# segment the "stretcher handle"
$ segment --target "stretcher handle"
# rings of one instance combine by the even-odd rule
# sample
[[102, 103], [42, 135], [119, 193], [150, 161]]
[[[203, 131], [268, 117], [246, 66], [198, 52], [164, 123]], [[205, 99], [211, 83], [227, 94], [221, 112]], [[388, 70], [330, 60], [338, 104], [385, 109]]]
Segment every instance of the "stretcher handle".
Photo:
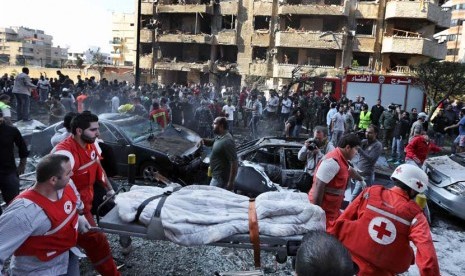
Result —
[[112, 200], [114, 200], [114, 198], [120, 191], [126, 192], [126, 189], [123, 187], [121, 187], [117, 189], [114, 194], [108, 197], [106, 197], [104, 201], [98, 206], [97, 211], [96, 217], [97, 219], [97, 225], [99, 225], [100, 215], [100, 211], [103, 206]]

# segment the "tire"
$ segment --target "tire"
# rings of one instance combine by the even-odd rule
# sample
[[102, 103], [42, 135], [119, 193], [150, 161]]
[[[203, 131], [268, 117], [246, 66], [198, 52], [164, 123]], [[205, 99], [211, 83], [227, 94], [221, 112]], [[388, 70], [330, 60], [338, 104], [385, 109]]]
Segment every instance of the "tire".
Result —
[[159, 170], [154, 162], [150, 161], [145, 161], [147, 162], [142, 163], [139, 169], [139, 173], [145, 181], [146, 180], [151, 180], [149, 181], [154, 182], [156, 181], [153, 175], [155, 172], [159, 171]]

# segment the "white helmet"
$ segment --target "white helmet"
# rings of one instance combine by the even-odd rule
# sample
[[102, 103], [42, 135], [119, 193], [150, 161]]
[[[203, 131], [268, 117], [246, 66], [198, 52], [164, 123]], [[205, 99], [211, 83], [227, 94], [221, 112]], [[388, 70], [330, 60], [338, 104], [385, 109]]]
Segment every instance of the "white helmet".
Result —
[[408, 186], [414, 190], [420, 193], [424, 193], [427, 189], [428, 181], [428, 176], [423, 170], [416, 166], [411, 164], [402, 164], [395, 169], [391, 176], [391, 180], [397, 180]]
[[417, 117], [420, 118], [422, 118], [426, 120], [428, 116], [425, 112], [422, 112], [418, 113]]

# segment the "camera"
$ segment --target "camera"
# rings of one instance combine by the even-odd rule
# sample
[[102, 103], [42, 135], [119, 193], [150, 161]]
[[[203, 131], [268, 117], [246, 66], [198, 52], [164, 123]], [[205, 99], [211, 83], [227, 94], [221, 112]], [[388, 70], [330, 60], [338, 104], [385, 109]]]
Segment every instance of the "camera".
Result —
[[399, 107], [400, 109], [402, 105], [400, 104], [392, 103], [387, 107], [391, 110], [394, 110]]
[[310, 144], [307, 147], [308, 150], [311, 151], [312, 151], [318, 148], [318, 146], [315, 139], [313, 138], [311, 138], [306, 141], [306, 142]]

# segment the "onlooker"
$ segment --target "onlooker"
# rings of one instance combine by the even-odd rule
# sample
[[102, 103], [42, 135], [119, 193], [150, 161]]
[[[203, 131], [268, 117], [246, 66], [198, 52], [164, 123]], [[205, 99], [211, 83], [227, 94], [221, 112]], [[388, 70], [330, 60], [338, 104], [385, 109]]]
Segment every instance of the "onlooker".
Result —
[[39, 91], [39, 101], [42, 103], [46, 102], [48, 99], [49, 93], [51, 88], [48, 79], [46, 79], [42, 74], [39, 79], [37, 84]]
[[409, 142], [414, 137], [423, 133], [424, 131], [423, 127], [423, 123], [426, 121], [427, 115], [426, 113], [422, 112], [418, 114], [417, 119], [418, 117], [417, 121], [414, 122], [411, 127], [409, 137]]
[[[416, 263], [420, 271], [420, 275], [440, 275], [438, 261], [431, 234], [429, 225], [421, 207], [414, 200], [417, 194], [426, 191], [428, 184], [428, 177], [424, 171], [417, 167], [407, 164], [403, 164], [396, 168], [391, 177], [395, 186], [389, 190], [379, 184], [367, 189], [351, 203], [336, 221], [329, 232], [342, 242], [352, 255], [352, 260], [359, 266], [360, 272], [356, 275], [397, 275], [406, 272], [412, 264]], [[413, 249], [410, 245], [411, 241], [416, 246], [416, 261]]]
[[266, 114], [268, 118], [272, 121], [276, 121], [277, 117], [277, 113], [279, 104], [279, 98], [276, 91], [274, 90], [270, 90], [270, 98], [267, 104], [266, 109]]
[[381, 116], [385, 109], [381, 104], [381, 100], [379, 99], [378, 98], [376, 105], [373, 106], [371, 110], [371, 118], [372, 123], [379, 127], [379, 120]]
[[387, 150], [390, 146], [391, 141], [392, 143], [393, 131], [395, 126], [398, 119], [396, 115], [396, 106], [392, 105], [390, 105], [387, 110], [384, 111], [381, 116], [379, 121], [380, 127], [383, 131], [383, 141], [384, 149]]
[[132, 99], [132, 103], [134, 107], [133, 111], [130, 113], [146, 118], [148, 114], [147, 110], [145, 108], [141, 103], [141, 101], [140, 97], [133, 97]]
[[440, 108], [436, 116], [432, 119], [434, 134], [435, 142], [439, 147], [443, 147], [444, 145], [444, 140], [446, 132], [445, 128], [451, 125], [451, 124], [448, 119], [444, 114], [444, 110]]
[[115, 93], [111, 99], [111, 113], [118, 113], [118, 108], [120, 105], [120, 100], [117, 93]]
[[205, 99], [201, 101], [201, 106], [195, 110], [194, 118], [197, 124], [197, 128], [198, 132], [201, 137], [210, 137], [212, 136], [212, 132], [211, 123], [213, 120], [213, 116], [210, 109], [208, 107], [208, 103]]
[[355, 102], [352, 103], [353, 110], [352, 114], [354, 118], [354, 122], [356, 126], [358, 126], [360, 117], [360, 113], [363, 105], [364, 104], [361, 98], [362, 97], [358, 95], [356, 98]]
[[323, 157], [327, 153], [334, 150], [335, 148], [331, 141], [329, 141], [327, 128], [320, 126], [316, 126], [313, 133], [313, 137], [305, 141], [304, 146], [299, 150], [298, 155], [298, 159], [301, 161], [306, 161], [306, 165], [304, 171], [311, 176], [309, 183], [304, 183], [304, 187], [298, 189], [303, 192], [308, 193], [313, 183], [313, 179], [315, 171], [317, 165]]
[[227, 104], [222, 107], [222, 111], [223, 111], [227, 119], [229, 127], [229, 132], [233, 135], [234, 114], [234, 113], [236, 110], [232, 103], [230, 99], [228, 99], [227, 102]]
[[465, 149], [465, 108], [462, 108], [460, 112], [461, 119], [460, 120], [457, 124], [452, 125], [445, 128], [446, 131], [450, 129], [457, 128], [459, 128], [459, 134], [454, 141], [454, 145], [458, 145], [458, 149], [455, 151], [458, 153], [463, 152]]
[[216, 136], [214, 139], [202, 139], [201, 143], [212, 148], [210, 159], [210, 165], [209, 170], [211, 170], [212, 176], [210, 184], [212, 186], [220, 187], [225, 189], [232, 190], [234, 186], [234, 182], [237, 174], [238, 165], [236, 149], [234, 140], [228, 130], [228, 123], [225, 117], [216, 117], [213, 122], [213, 131]]
[[[27, 159], [29, 153], [25, 142], [21, 134], [17, 128], [4, 123], [2, 117], [0, 117], [0, 147], [2, 150], [0, 161], [0, 189], [4, 203], [9, 204], [19, 193], [20, 184], [18, 176], [24, 173]], [[15, 144], [17, 148], [20, 160], [19, 167], [16, 166], [15, 155]], [[1, 207], [0, 209], [0, 215], [1, 213]]]
[[352, 262], [351, 256], [347, 249], [334, 237], [323, 231], [311, 231], [304, 236], [301, 244], [297, 252], [295, 266], [295, 271], [297, 276], [350, 276], [355, 275], [358, 271], [357, 265]]
[[333, 115], [331, 127], [332, 133], [331, 142], [332, 140], [333, 145], [337, 145], [339, 141], [344, 134], [345, 130], [345, 120], [344, 116], [345, 106], [341, 105], [339, 108], [338, 112]]
[[355, 129], [355, 122], [352, 113], [351, 107], [349, 105], [346, 109], [345, 107], [344, 118], [344, 120], [345, 134], [353, 132]]
[[289, 116], [291, 111], [292, 103], [291, 99], [290, 99], [288, 94], [285, 94], [281, 103], [281, 130], [282, 128], [282, 124], [286, 122]]
[[64, 88], [62, 93], [61, 102], [65, 108], [66, 112], [75, 112], [77, 111], [74, 98], [73, 97], [69, 92], [70, 91], [66, 88]]
[[16, 99], [17, 121], [24, 120], [22, 121], [27, 121], [31, 120], [29, 116], [30, 116], [30, 105], [31, 89], [38, 87], [32, 83], [30, 78], [28, 75], [30, 70], [26, 67], [22, 67], [22, 72], [15, 79], [12, 93], [15, 95]]
[[70, 136], [71, 136], [71, 122], [73, 118], [78, 114], [74, 112], [69, 112], [64, 116], [63, 123], [63, 128], [58, 131], [54, 135], [51, 139], [51, 143], [54, 148], [58, 143], [59, 143]]
[[346, 134], [341, 139], [337, 148], [326, 154], [316, 168], [312, 187], [309, 193], [309, 198], [310, 202], [322, 207], [326, 214], [326, 221], [327, 229], [329, 229], [340, 213], [340, 208], [344, 198], [344, 194], [347, 187], [349, 177], [356, 178], [356, 173], [354, 169], [350, 167], [348, 161], [352, 160], [357, 153], [358, 148], [360, 145], [360, 141], [357, 135], [353, 134]]
[[404, 145], [408, 138], [410, 123], [409, 115], [408, 112], [404, 111], [401, 116], [401, 118], [397, 121], [394, 129], [393, 136], [391, 151], [391, 158], [386, 161], [390, 162], [395, 162], [394, 165], [400, 165], [404, 160]]
[[37, 166], [36, 175], [37, 182], [31, 187], [23, 192], [6, 208], [5, 212], [0, 218], [0, 272], [8, 257], [13, 255], [10, 265], [9, 275], [79, 275], [79, 258], [71, 252], [71, 248], [77, 245], [78, 231], [85, 233], [91, 227], [84, 216], [78, 216], [80, 200], [74, 185], [70, 180], [72, 173], [71, 165], [68, 156], [51, 154], [42, 158]]
[[[364, 178], [365, 183], [368, 187], [372, 185], [375, 179], [375, 173], [374, 171], [376, 162], [381, 154], [383, 149], [381, 142], [377, 140], [378, 128], [374, 125], [369, 125], [366, 129], [366, 139], [361, 141], [361, 146], [358, 150], [359, 157], [358, 162], [354, 165], [360, 175]], [[362, 190], [363, 186], [363, 181], [356, 181], [354, 188], [352, 192], [352, 200], [355, 199]]]
[[63, 120], [64, 117], [66, 113], [66, 109], [60, 101], [60, 96], [56, 95], [51, 98], [49, 109], [50, 107], [49, 114], [49, 125], [51, 125], [62, 120]]

